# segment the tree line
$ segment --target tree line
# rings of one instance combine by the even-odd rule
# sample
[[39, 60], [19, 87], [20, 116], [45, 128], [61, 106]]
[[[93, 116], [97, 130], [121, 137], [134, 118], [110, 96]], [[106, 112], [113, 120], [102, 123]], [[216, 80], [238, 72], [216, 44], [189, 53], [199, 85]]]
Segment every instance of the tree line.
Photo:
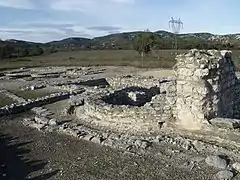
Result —
[[[127, 50], [131, 50], [133, 49], [137, 51], [141, 57], [143, 57], [150, 53], [153, 50], [169, 49], [173, 49], [173, 43], [174, 37], [161, 37], [151, 32], [143, 32], [145, 33], [140, 33], [136, 35], [133, 39], [121, 38], [121, 37], [114, 43], [108, 39], [104, 39], [103, 41], [87, 43], [79, 45], [71, 45], [73, 44], [68, 45], [64, 43], [57, 46], [53, 45], [39, 44], [41, 45], [31, 44], [25, 44], [11, 43], [7, 44], [2, 41], [0, 44], [0, 59], [18, 58], [36, 56], [40, 56], [40, 55], [53, 53], [59, 51], [89, 50], [102, 50], [107, 49], [112, 50], [110, 49], [116, 50], [120, 49]], [[240, 49], [240, 44], [237, 40], [234, 44], [232, 43], [223, 43], [215, 41], [205, 41], [200, 39], [192, 38], [181, 38], [177, 37], [177, 43], [178, 49], [191, 49], [195, 48], [200, 49]]]
[[29, 57], [34, 56], [39, 56], [44, 54], [48, 54], [51, 53], [56, 52], [56, 49], [53, 47], [40, 47], [39, 45], [29, 46], [17, 46], [13, 44], [9, 45], [7, 44], [3, 45], [4, 44], [0, 45], [0, 60], [4, 59], [15, 58]]

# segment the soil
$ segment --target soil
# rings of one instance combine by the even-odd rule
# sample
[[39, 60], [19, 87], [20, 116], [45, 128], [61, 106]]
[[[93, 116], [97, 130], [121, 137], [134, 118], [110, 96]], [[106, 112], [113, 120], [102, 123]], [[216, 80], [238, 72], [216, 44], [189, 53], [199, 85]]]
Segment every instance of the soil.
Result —
[[[175, 153], [176, 149], [169, 151], [168, 147], [163, 148], [162, 150], [155, 154], [143, 156], [136, 156], [132, 155], [106, 147], [101, 146], [87, 141], [77, 140], [71, 137], [55, 133], [43, 133], [33, 129], [22, 126], [21, 123], [22, 116], [4, 118], [0, 124], [0, 149], [1, 153], [0, 158], [0, 179], [19, 180], [25, 179], [40, 180], [50, 179], [55, 180], [74, 180], [79, 179], [83, 180], [116, 179], [138, 179], [146, 180], [163, 179], [170, 180], [177, 179], [181, 180], [190, 179], [196, 180], [199, 179], [211, 179], [216, 171], [206, 166], [204, 162], [204, 157], [199, 156]], [[191, 163], [194, 159], [199, 159], [201, 162], [197, 165], [191, 168]]]

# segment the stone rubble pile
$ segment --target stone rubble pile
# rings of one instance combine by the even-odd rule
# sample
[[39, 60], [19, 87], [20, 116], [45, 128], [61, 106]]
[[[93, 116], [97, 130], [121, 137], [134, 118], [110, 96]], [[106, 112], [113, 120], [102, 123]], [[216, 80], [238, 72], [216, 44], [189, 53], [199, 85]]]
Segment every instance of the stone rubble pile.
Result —
[[111, 147], [121, 150], [130, 152], [135, 153], [147, 153], [147, 149], [152, 147], [154, 145], [166, 144], [170, 144], [174, 145], [187, 151], [192, 150], [190, 151], [195, 151], [194, 147], [191, 140], [185, 139], [181, 137], [171, 137], [162, 135], [154, 136], [142, 136], [123, 134], [118, 134], [110, 132], [89, 128], [81, 124], [71, 123], [65, 123], [61, 124], [57, 123], [54, 119], [46, 117], [40, 117], [36, 116], [35, 118], [24, 118], [24, 124], [33, 128], [37, 129], [41, 131], [57, 131], [64, 134], [72, 136], [76, 138], [85, 140]]
[[26, 91], [31, 90], [42, 89], [48, 86], [45, 84], [35, 84], [37, 85], [26, 86], [28, 87], [21, 88], [21, 90]]
[[47, 109], [43, 107], [35, 107], [30, 110], [33, 112], [38, 116], [45, 117], [49, 117], [53, 115], [54, 113], [51, 112]]
[[216, 169], [217, 169], [221, 170], [217, 172], [214, 176], [215, 179], [224, 180], [229, 180], [233, 178], [238, 174], [239, 174], [240, 170], [240, 163], [238, 162], [230, 162], [233, 160], [231, 160], [225, 155], [211, 155], [205, 158], [205, 163], [209, 166]]
[[[215, 145], [208, 144], [201, 141], [196, 140], [192, 140], [180, 136], [160, 135], [138, 135], [126, 134], [122, 133], [120, 134], [109, 131], [105, 131], [92, 128], [88, 127], [84, 125], [71, 122], [59, 123], [53, 118], [44, 116], [39, 119], [38, 114], [36, 117], [24, 119], [24, 124], [31, 127], [41, 131], [50, 132], [57, 132], [72, 136], [78, 139], [84, 140], [121, 150], [129, 153], [136, 154], [145, 154], [150, 153], [153, 148], [156, 147], [169, 146], [178, 148], [180, 151], [203, 152], [207, 149], [212, 152], [221, 153], [226, 152], [227, 149], [221, 148], [221, 150], [217, 149]], [[209, 157], [205, 160], [211, 166], [223, 167], [227, 166], [222, 159], [212, 158], [213, 160], [209, 163]], [[231, 166], [238, 171], [239, 167], [237, 163], [235, 163]], [[41, 109], [36, 111], [42, 111]]]
[[25, 118], [23, 122], [24, 125], [30, 127], [35, 128], [39, 130], [43, 130], [52, 131], [57, 128], [58, 123], [57, 123], [56, 119], [52, 118], [53, 113], [48, 110], [48, 109], [41, 107], [36, 107], [31, 110], [31, 111], [35, 113], [37, 115], [33, 118]]
[[62, 75], [63, 77], [66, 76], [73, 76], [86, 75], [90, 75], [104, 73], [106, 70], [106, 68], [93, 69], [90, 67], [75, 67], [71, 68], [67, 68], [64, 75]]
[[63, 111], [64, 116], [65, 115], [69, 115], [69, 114], [71, 115], [75, 113], [76, 114], [75, 110], [76, 110], [77, 107], [82, 106], [84, 105], [84, 101], [83, 94], [79, 94], [81, 95], [76, 95], [70, 96], [70, 98], [67, 105]]
[[20, 79], [24, 78], [31, 77], [31, 75], [27, 73], [17, 73], [15, 74], [5, 74], [5, 78], [8, 79]]

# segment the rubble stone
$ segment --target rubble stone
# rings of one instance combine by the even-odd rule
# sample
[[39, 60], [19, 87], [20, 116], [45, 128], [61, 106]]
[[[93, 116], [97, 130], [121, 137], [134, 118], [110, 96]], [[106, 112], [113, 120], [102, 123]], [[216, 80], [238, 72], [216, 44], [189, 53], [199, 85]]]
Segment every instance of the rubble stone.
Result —
[[227, 166], [228, 165], [226, 160], [218, 156], [208, 156], [205, 160], [206, 164], [208, 164], [210, 166], [221, 169], [225, 169]]
[[210, 123], [215, 126], [222, 128], [233, 129], [240, 128], [240, 120], [238, 119], [222, 118], [216, 118], [209, 120]]
[[223, 171], [219, 171], [215, 176], [217, 180], [231, 180], [234, 176], [233, 172], [232, 172], [228, 170], [221, 170]]

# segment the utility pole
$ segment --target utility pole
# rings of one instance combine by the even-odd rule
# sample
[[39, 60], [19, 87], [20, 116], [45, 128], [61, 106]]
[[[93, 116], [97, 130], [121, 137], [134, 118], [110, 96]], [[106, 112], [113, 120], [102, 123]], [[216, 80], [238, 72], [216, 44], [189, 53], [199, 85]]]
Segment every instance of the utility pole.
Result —
[[172, 17], [171, 18], [169, 21], [169, 28], [171, 28], [174, 35], [173, 40], [173, 49], [178, 49], [177, 35], [178, 35], [181, 29], [183, 29], [183, 23], [180, 18], [177, 20]]

